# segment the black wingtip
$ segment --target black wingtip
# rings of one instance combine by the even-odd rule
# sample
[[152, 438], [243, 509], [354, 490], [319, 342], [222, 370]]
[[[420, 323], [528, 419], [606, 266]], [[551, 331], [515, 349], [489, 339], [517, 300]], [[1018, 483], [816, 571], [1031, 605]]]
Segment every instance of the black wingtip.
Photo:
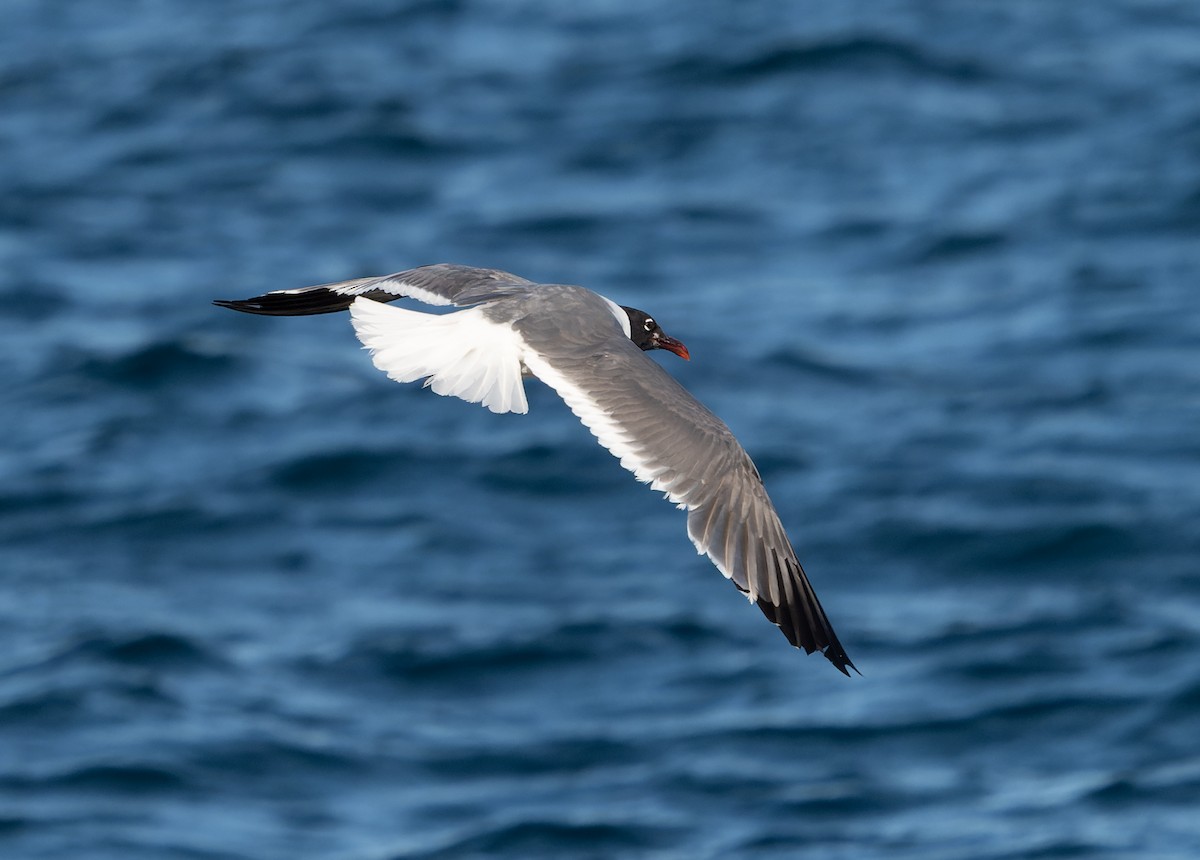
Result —
[[835, 639], [822, 653], [841, 673], [851, 678], [850, 669], [861, 678], [862, 672], [855, 666], [839, 643]]
[[[789, 563], [785, 566], [790, 575], [785, 574], [781, 586], [786, 602], [785, 606], [777, 606], [765, 595], [758, 595], [757, 605], [767, 618], [780, 629], [790, 644], [808, 654], [819, 652], [843, 674], [851, 678], [850, 670], [861, 676], [860, 672], [847, 655], [802, 569], [798, 563]], [[791, 589], [799, 585], [800, 595], [795, 594]]]
[[213, 305], [251, 314], [275, 316], [291, 316], [314, 315], [339, 312], [348, 309], [355, 299], [355, 295], [345, 295], [323, 288], [294, 292], [270, 293], [244, 300], [213, 300]]
[[223, 300], [217, 299], [212, 302], [213, 305], [241, 312], [257, 314], [271, 314], [271, 311], [263, 308], [262, 304], [257, 299], [237, 300]]

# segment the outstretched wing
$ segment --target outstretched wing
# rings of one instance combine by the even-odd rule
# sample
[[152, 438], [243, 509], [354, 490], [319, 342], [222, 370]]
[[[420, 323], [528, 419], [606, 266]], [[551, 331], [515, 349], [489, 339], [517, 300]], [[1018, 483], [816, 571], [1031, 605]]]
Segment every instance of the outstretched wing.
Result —
[[531, 371], [557, 392], [577, 416], [626, 469], [688, 511], [688, 533], [692, 541], [784, 634], [791, 643], [809, 653], [820, 650], [844, 674], [854, 667], [838, 639], [799, 562], [753, 463], [726, 425], [613, 327], [613, 333], [600, 348], [583, 355], [538, 347], [536, 330], [523, 333], [529, 348], [522, 358]]
[[263, 315], [290, 316], [322, 314], [346, 310], [360, 296], [379, 302], [390, 302], [406, 296], [428, 304], [467, 306], [522, 292], [536, 286], [534, 282], [500, 270], [477, 268], [453, 264], [436, 264], [388, 275], [292, 289], [274, 291], [247, 300], [215, 300], [214, 304], [243, 312]]

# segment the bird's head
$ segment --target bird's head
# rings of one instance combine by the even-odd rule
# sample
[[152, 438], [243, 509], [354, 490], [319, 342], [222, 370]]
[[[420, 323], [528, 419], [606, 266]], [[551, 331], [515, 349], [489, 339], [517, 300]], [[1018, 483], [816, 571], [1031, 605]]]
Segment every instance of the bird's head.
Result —
[[631, 307], [621, 306], [629, 317], [630, 327], [630, 337], [634, 344], [644, 351], [659, 349], [664, 349], [672, 352], [686, 360], [690, 360], [690, 355], [685, 345], [681, 342], [667, 335], [661, 328], [655, 320], [643, 311]]

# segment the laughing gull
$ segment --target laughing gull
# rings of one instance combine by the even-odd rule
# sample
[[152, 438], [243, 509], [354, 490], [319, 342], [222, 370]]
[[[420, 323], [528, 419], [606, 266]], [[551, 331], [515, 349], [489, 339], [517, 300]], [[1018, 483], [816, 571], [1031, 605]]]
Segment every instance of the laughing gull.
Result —
[[[384, 276], [272, 292], [247, 300], [216, 300], [214, 304], [249, 313], [279, 316], [322, 314], [349, 309], [356, 334], [372, 356], [375, 366], [400, 383], [421, 380], [436, 393], [477, 402], [496, 413], [529, 411], [521, 377], [532, 374], [551, 387], [620, 464], [688, 512], [687, 529], [693, 544], [784, 633], [791, 644], [808, 652], [820, 651], [845, 675], [854, 666], [838, 639], [790, 543], [754, 464], [727, 426], [642, 351], [665, 349], [689, 359], [685, 345], [666, 335], [652, 317], [578, 286], [539, 284], [502, 271], [441, 263]], [[400, 298], [467, 308], [448, 314], [427, 314], [385, 304]]]

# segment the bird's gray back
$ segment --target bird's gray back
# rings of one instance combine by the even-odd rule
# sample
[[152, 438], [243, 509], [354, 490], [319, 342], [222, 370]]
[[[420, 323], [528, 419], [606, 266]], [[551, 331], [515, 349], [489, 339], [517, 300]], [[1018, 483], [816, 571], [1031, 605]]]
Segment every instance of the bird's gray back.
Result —
[[529, 347], [547, 358], [583, 358], [608, 349], [620, 341], [633, 346], [614, 311], [624, 313], [620, 308], [595, 292], [579, 286], [552, 284], [543, 284], [498, 299], [485, 306], [484, 313], [492, 321], [510, 323]]

